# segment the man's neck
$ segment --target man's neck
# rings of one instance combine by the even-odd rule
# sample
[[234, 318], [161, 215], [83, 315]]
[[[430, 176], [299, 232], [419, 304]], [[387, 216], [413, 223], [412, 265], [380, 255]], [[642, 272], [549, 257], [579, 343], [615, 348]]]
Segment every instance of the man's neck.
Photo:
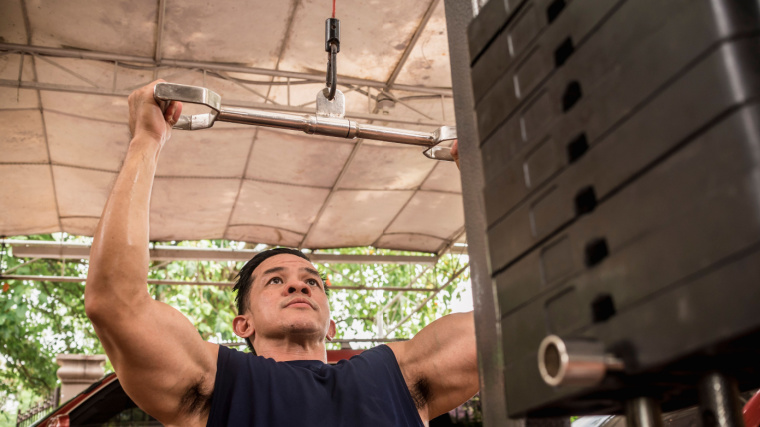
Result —
[[322, 340], [315, 342], [295, 342], [287, 340], [254, 340], [254, 346], [258, 355], [280, 361], [309, 360], [318, 360], [326, 363], [327, 359], [325, 344]]

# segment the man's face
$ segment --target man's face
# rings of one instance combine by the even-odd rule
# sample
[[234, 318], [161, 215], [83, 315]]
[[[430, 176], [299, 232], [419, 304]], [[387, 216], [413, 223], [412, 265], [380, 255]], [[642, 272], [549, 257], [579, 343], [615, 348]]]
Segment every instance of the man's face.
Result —
[[288, 254], [281, 254], [270, 257], [260, 264], [253, 272], [249, 304], [250, 314], [257, 338], [266, 338], [279, 339], [300, 335], [304, 337], [312, 336], [316, 339], [324, 339], [328, 332], [330, 324], [330, 315], [327, 297], [319, 274], [310, 262], [297, 256]]

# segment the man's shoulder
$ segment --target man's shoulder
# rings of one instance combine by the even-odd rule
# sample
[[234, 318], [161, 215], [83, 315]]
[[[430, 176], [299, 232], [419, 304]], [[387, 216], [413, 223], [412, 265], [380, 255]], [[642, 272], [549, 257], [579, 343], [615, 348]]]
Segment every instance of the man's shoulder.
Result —
[[390, 350], [395, 357], [398, 362], [401, 363], [409, 348], [412, 343], [411, 339], [408, 341], [403, 341], [391, 342], [384, 345], [376, 347], [376, 348], [380, 347], [384, 347]]
[[359, 364], [363, 361], [370, 364], [386, 363], [390, 362], [397, 363], [394, 352], [391, 348], [386, 345], [380, 345], [375, 347], [365, 350], [358, 354], [352, 356], [348, 359], [341, 360], [337, 362], [336, 367], [346, 363], [350, 364]]
[[228, 365], [238, 365], [242, 363], [246, 363], [251, 360], [266, 360], [266, 358], [261, 357], [247, 351], [225, 346], [220, 344], [217, 363], [217, 368], [224, 368]]

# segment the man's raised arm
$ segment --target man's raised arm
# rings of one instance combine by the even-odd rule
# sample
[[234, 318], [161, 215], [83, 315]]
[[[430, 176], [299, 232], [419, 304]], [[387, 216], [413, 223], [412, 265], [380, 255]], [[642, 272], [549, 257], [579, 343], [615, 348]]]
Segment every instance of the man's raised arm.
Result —
[[[452, 314], [442, 317], [424, 328], [410, 341], [389, 344], [395, 354], [406, 382], [423, 420], [427, 421], [453, 409], [470, 399], [479, 389], [478, 365], [473, 312]], [[451, 146], [451, 153], [459, 168], [458, 140]]]
[[208, 415], [208, 402], [213, 388], [218, 347], [203, 340], [189, 320], [176, 310], [151, 298], [146, 286], [149, 264], [149, 209], [150, 197], [160, 150], [170, 136], [171, 126], [178, 120], [182, 105], [173, 102], [164, 115], [152, 98], [155, 82], [132, 93], [129, 98], [131, 140], [124, 163], [107, 202], [94, 237], [85, 292], [86, 311], [126, 392], [142, 408], [165, 424], [184, 425], [202, 425]]
[[424, 328], [409, 341], [388, 344], [394, 352], [405, 380], [423, 420], [428, 421], [457, 407], [471, 398], [479, 389], [479, 382], [476, 345], [473, 312], [452, 314], [442, 317]]

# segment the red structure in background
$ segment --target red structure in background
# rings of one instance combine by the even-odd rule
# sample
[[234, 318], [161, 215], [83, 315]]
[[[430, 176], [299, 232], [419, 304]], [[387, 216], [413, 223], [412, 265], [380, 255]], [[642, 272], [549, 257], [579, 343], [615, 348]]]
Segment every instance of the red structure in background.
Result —
[[338, 350], [327, 350], [327, 360], [329, 364], [334, 364], [341, 360], [346, 360], [356, 355], [360, 354], [365, 350], [343, 349]]
[[760, 389], [746, 404], [743, 409], [743, 416], [745, 424], [745, 427], [756, 427], [760, 426]]

